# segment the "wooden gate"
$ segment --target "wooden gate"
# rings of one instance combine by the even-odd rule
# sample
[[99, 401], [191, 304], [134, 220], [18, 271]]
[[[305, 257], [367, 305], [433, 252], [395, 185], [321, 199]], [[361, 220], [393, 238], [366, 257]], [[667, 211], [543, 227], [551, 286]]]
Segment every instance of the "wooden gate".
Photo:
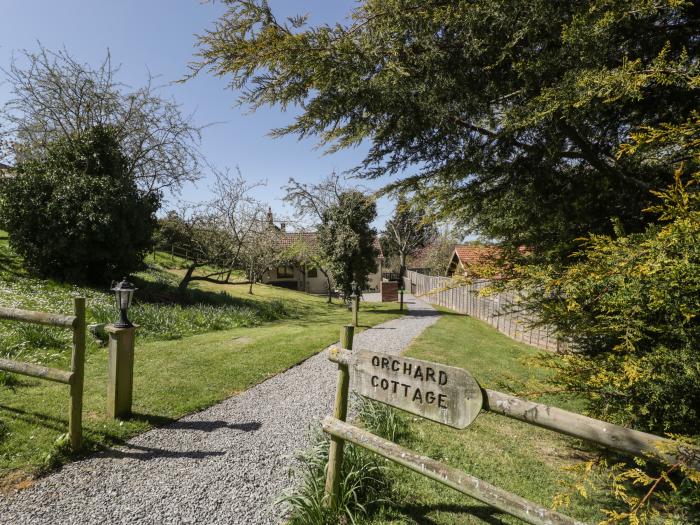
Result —
[[85, 298], [74, 298], [74, 316], [67, 315], [25, 310], [5, 308], [0, 308], [0, 319], [4, 319], [50, 326], [73, 330], [73, 344], [71, 360], [71, 370], [67, 371], [34, 364], [5, 359], [0, 359], [0, 370], [70, 385], [70, 401], [68, 423], [68, 432], [72, 451], [79, 451], [82, 445], [82, 403], [83, 393], [86, 326], [85, 315]]

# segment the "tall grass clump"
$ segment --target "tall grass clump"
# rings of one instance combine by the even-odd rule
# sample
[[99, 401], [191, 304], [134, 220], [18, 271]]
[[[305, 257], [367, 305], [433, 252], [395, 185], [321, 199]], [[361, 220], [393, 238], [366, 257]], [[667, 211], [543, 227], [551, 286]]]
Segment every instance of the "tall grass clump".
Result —
[[[314, 433], [310, 447], [296, 455], [296, 459], [301, 468], [294, 471], [296, 486], [280, 498], [279, 503], [286, 504], [289, 509], [289, 524], [294, 525], [335, 525], [341, 523], [357, 523], [360, 518], [365, 517], [380, 503], [387, 503], [391, 487], [385, 474], [386, 462], [378, 456], [350, 443], [345, 443], [338, 502], [336, 509], [328, 508], [324, 503], [326, 470], [328, 459], [330, 439], [319, 430]], [[359, 396], [354, 396], [353, 407], [360, 424], [369, 431], [386, 439], [393, 440], [407, 429], [405, 423], [393, 409], [381, 403], [363, 398]]]
[[353, 397], [354, 410], [365, 429], [372, 433], [390, 441], [396, 441], [398, 437], [404, 434], [409, 430], [405, 420], [399, 415], [398, 411], [385, 404], [355, 394]]
[[[177, 277], [155, 269], [148, 269], [135, 275], [133, 279], [138, 289], [128, 317], [139, 326], [139, 340], [143, 341], [175, 339], [212, 331], [254, 326], [291, 316], [290, 311], [282, 301], [257, 301], [238, 298], [223, 292], [190, 289], [183, 295], [177, 291]], [[111, 323], [118, 317], [113, 295], [109, 290], [109, 282], [102, 289], [59, 282], [6, 271], [0, 268], [0, 306], [50, 312], [73, 313], [72, 296], [83, 296], [87, 298], [87, 323]], [[0, 357], [47, 364], [69, 355], [71, 347], [71, 331], [36, 326], [13, 322], [0, 322]], [[0, 372], [0, 385], [8, 385], [13, 376]], [[0, 243], [0, 254], [8, 248]]]
[[293, 525], [322, 525], [355, 524], [359, 518], [368, 514], [373, 506], [383, 501], [389, 490], [389, 486], [384, 473], [385, 467], [379, 457], [349, 443], [345, 444], [338, 503], [334, 510], [324, 504], [324, 491], [330, 440], [319, 429], [313, 436], [311, 446], [296, 455], [297, 468], [290, 472], [297, 485], [277, 501], [289, 508], [288, 524]]
[[[19, 360], [26, 362], [37, 363], [53, 362], [62, 357], [66, 349], [70, 347], [70, 339], [66, 339], [66, 331], [54, 328], [7, 321], [1, 321], [0, 326], [0, 358]], [[0, 386], [11, 386], [18, 383], [17, 377], [12, 374], [0, 371]]]

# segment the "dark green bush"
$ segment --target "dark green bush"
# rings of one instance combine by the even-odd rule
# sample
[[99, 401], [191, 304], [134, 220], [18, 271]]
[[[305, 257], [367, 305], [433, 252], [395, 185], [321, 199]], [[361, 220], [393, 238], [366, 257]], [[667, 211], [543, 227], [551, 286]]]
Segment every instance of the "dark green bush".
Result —
[[591, 413], [608, 420], [659, 433], [672, 432], [689, 435], [700, 433], [700, 175], [696, 173], [688, 185], [679, 181], [666, 191], [655, 193], [662, 198], [662, 204], [652, 210], [660, 214], [660, 224], [649, 227], [645, 233], [616, 236], [592, 235], [587, 239], [579, 261], [564, 269], [548, 268], [530, 269], [525, 281], [531, 292], [526, 298], [545, 323], [555, 325], [572, 344], [572, 350], [560, 356], [549, 355], [545, 359], [557, 372], [554, 380], [565, 390], [581, 394], [587, 401]]
[[153, 193], [145, 194], [139, 190], [128, 168], [128, 160], [121, 151], [113, 130], [103, 127], [96, 127], [85, 134], [49, 143], [41, 155], [19, 160], [16, 167], [16, 176], [6, 182], [0, 190], [0, 221], [9, 233], [11, 245], [38, 274], [67, 280], [100, 282], [132, 272], [141, 266], [145, 254], [151, 245], [152, 234], [156, 224], [155, 213], [159, 205], [159, 196]]

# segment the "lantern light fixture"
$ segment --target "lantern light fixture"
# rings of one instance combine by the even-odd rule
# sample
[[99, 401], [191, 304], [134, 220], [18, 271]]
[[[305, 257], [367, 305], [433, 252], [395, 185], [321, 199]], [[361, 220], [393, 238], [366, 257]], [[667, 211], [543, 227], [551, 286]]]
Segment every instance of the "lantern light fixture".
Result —
[[111, 291], [115, 292], [116, 305], [120, 312], [120, 316], [118, 322], [114, 324], [115, 327], [120, 328], [128, 328], [133, 327], [127, 316], [127, 311], [131, 304], [134, 292], [137, 290], [131, 282], [127, 281], [127, 277], [123, 277], [121, 282], [117, 283], [113, 282]]

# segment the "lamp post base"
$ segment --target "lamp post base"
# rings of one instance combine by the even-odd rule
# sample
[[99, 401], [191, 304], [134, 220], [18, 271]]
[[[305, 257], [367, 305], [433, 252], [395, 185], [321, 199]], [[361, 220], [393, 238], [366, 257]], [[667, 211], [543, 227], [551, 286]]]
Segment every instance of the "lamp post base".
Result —
[[133, 391], [133, 370], [134, 360], [135, 326], [126, 327], [110, 324], [105, 327], [105, 331], [109, 334], [108, 353], [108, 400], [107, 413], [110, 418], [114, 419], [128, 416], [131, 414]]

